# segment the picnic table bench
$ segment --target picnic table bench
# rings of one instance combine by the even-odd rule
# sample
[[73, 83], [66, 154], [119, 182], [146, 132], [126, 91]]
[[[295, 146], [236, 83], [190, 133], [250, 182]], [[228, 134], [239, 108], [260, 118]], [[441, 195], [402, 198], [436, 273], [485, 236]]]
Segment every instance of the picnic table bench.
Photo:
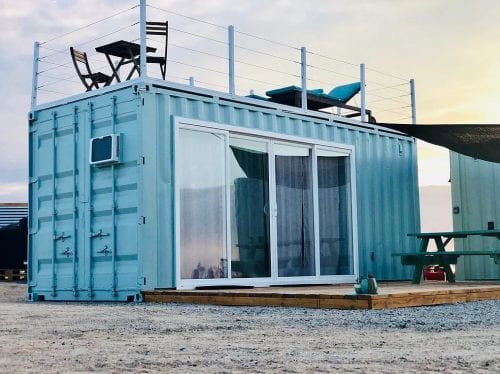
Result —
[[[466, 238], [470, 236], [478, 236], [495, 237], [500, 240], [500, 230], [475, 230], [471, 231], [440, 232], [428, 233], [411, 233], [407, 236], [416, 237], [420, 240], [419, 252], [409, 252], [393, 253], [393, 256], [400, 256], [402, 265], [414, 265], [414, 272], [412, 282], [414, 284], [420, 284], [423, 268], [425, 265], [435, 265], [442, 266], [446, 274], [446, 279], [451, 283], [455, 282], [455, 277], [450, 266], [457, 264], [459, 256], [480, 255], [490, 256], [498, 266], [499, 272], [497, 279], [500, 279], [500, 250], [479, 250], [457, 251], [446, 251], [446, 246], [453, 238]], [[433, 252], [428, 251], [431, 239], [435, 242], [438, 250]]]

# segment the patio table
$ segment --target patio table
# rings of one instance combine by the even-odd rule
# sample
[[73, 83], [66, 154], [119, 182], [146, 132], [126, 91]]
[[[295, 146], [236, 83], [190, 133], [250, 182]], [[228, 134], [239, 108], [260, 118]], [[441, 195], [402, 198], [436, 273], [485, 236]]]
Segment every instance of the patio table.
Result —
[[[140, 55], [140, 44], [122, 40], [121, 40], [101, 46], [95, 48], [96, 51], [104, 54], [113, 72], [108, 83], [109, 84], [115, 79], [119, 82], [121, 82], [118, 72], [120, 68], [124, 65], [132, 63], [133, 66], [126, 79], [129, 80], [136, 70], [140, 75], [140, 69], [138, 56]], [[112, 62], [111, 56], [121, 58], [116, 65]], [[146, 46], [146, 52], [155, 52], [156, 48]]]

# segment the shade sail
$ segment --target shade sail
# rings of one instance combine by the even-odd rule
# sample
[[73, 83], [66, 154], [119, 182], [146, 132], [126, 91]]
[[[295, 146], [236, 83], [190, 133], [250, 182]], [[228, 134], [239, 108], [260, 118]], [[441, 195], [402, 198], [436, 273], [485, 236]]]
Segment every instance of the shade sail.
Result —
[[496, 163], [500, 163], [500, 125], [475, 125], [471, 124], [463, 125], [442, 124], [424, 125], [416, 125], [385, 123], [377, 123], [378, 126], [390, 128], [433, 144], [445, 147], [452, 151], [466, 155], [475, 158]]

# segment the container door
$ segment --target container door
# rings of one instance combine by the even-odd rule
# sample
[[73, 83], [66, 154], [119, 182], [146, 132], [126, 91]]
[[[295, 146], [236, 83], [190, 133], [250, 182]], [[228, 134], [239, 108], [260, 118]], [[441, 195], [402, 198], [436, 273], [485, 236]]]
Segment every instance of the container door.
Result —
[[71, 299], [77, 294], [78, 284], [77, 272], [78, 258], [77, 227], [78, 223], [77, 196], [78, 191], [77, 168], [76, 129], [74, 125], [74, 116], [67, 116], [59, 118], [57, 112], [53, 112], [51, 120], [46, 122], [41, 129], [30, 134], [31, 151], [30, 168], [30, 254], [29, 262], [30, 296], [35, 299]]
[[[96, 110], [89, 106], [87, 122], [84, 132], [85, 139], [82, 143], [85, 148], [83, 163], [84, 172], [85, 192], [81, 202], [81, 211], [84, 216], [83, 227], [84, 232], [83, 268], [84, 278], [81, 285], [86, 298], [94, 300], [140, 300], [138, 272], [138, 229], [140, 222], [138, 215], [138, 182], [139, 178], [138, 165], [139, 144], [135, 118], [120, 121], [117, 115], [118, 109], [130, 111], [136, 110], [133, 102], [123, 104], [131, 107], [124, 108], [117, 105], [113, 97], [108, 111]], [[114, 164], [90, 165], [90, 142], [91, 138], [104, 137], [119, 133], [119, 145], [120, 153], [119, 162]]]

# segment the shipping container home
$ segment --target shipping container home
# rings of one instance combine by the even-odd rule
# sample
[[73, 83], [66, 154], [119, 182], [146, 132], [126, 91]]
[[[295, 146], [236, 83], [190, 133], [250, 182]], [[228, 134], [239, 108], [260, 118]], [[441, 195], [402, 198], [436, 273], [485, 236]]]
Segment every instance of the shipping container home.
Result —
[[[476, 159], [456, 153], [450, 151], [451, 165], [451, 184], [452, 190], [453, 224], [454, 230], [475, 230], [498, 229], [500, 225], [500, 200], [498, 196], [500, 189], [500, 164]], [[456, 266], [457, 279], [466, 280], [477, 280], [498, 279], [498, 267], [489, 256], [462, 256]], [[465, 239], [455, 240], [455, 250], [489, 250], [500, 249], [500, 241], [493, 237], [476, 236]]]
[[148, 78], [138, 78], [54, 102], [36, 106], [30, 114], [29, 129], [30, 158], [29, 277], [28, 299], [36, 300], [141, 300], [141, 291], [162, 288], [191, 288], [205, 286], [347, 283], [355, 281], [358, 275], [371, 272], [379, 279], [395, 280], [410, 279], [410, 274], [390, 252], [416, 249], [416, 242], [405, 234], [419, 231], [419, 211], [415, 140], [396, 132], [344, 117]]

